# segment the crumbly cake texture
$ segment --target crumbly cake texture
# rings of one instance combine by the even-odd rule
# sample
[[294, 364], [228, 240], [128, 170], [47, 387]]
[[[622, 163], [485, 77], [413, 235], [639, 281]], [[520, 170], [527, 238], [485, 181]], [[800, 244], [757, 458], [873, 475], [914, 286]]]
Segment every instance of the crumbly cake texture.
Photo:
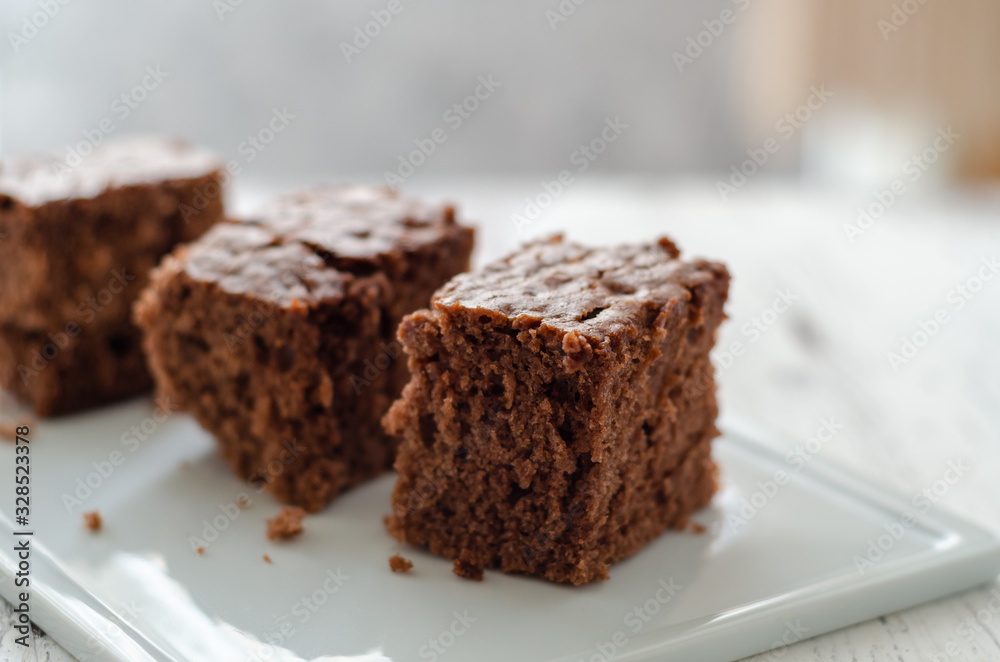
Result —
[[84, 525], [90, 532], [97, 532], [101, 530], [103, 526], [103, 521], [99, 511], [91, 511], [83, 514]]
[[300, 507], [292, 506], [284, 506], [274, 518], [267, 520], [267, 538], [270, 540], [289, 540], [302, 534], [304, 530], [302, 521], [306, 515], [306, 511]]
[[242, 478], [267, 488], [278, 500], [316, 512], [341, 491], [391, 468], [397, 443], [381, 429], [380, 420], [409, 377], [395, 331], [403, 315], [428, 304], [431, 294], [452, 276], [468, 268], [474, 231], [458, 224], [452, 206], [429, 205], [383, 189], [363, 187], [321, 187], [282, 198], [248, 221], [220, 224], [201, 239], [166, 258], [136, 306], [136, 318], [145, 331], [145, 346], [160, 392], [187, 409], [218, 439], [223, 455]]
[[715, 390], [709, 358], [728, 292], [729, 274], [723, 265], [702, 260], [682, 261], [675, 245], [665, 238], [654, 244], [590, 249], [554, 238], [536, 242], [478, 272], [459, 275], [435, 294], [430, 307], [407, 316], [398, 329], [413, 377], [384, 419], [387, 430], [401, 439], [388, 529], [395, 537], [455, 560], [455, 574], [476, 579], [487, 566], [577, 584], [606, 577], [610, 564], [634, 553], [670, 527], [683, 529], [692, 513], [707, 504], [715, 490], [717, 470], [710, 456], [710, 441], [717, 435]]
[[471, 549], [463, 548], [460, 552], [458, 557], [453, 562], [453, 571], [456, 576], [478, 582], [484, 580], [484, 573], [483, 564], [476, 561], [475, 554]]
[[390, 557], [389, 562], [390, 568], [393, 573], [406, 573], [413, 568], [413, 563], [409, 560], [402, 556], [397, 554]]
[[53, 156], [10, 159], [0, 163], [0, 385], [29, 403], [39, 416], [63, 414], [128, 397], [149, 389], [153, 384], [142, 354], [140, 333], [130, 320], [130, 306], [148, 280], [148, 273], [175, 245], [198, 238], [223, 216], [222, 165], [209, 152], [178, 141], [146, 138], [117, 141], [96, 149], [79, 163], [68, 164]]

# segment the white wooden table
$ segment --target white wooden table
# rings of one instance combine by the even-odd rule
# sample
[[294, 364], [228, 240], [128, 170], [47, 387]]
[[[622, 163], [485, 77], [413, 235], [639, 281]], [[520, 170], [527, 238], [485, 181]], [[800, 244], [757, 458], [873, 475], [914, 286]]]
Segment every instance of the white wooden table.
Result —
[[[1000, 303], [1000, 273], [978, 284], [976, 275], [992, 275], [986, 264], [1000, 255], [1000, 191], [948, 196], [923, 196], [913, 191], [852, 243], [842, 225], [855, 222], [858, 206], [872, 202], [865, 194], [818, 192], [758, 183], [723, 203], [710, 182], [674, 183], [628, 180], [575, 183], [528, 230], [530, 235], [562, 231], [587, 243], [647, 239], [660, 232], [672, 235], [685, 251], [725, 260], [734, 276], [727, 323], [718, 346], [742, 343], [743, 353], [718, 369], [722, 406], [785, 434], [793, 442], [811, 437], [823, 417], [833, 416], [847, 428], [821, 452], [825, 460], [847, 466], [901, 493], [914, 494], [936, 483], [952, 460], [972, 467], [934, 506], [958, 511], [992, 529], [1000, 529]], [[1000, 660], [1000, 583], [996, 583], [756, 656], [754, 660], [893, 662], [944, 660]], [[509, 218], [541, 191], [542, 177], [536, 181], [425, 186], [423, 192], [459, 199], [468, 217], [481, 221], [479, 258], [489, 258], [508, 250], [521, 240]], [[72, 658], [44, 635], [28, 651], [13, 645], [9, 605], [0, 606], [0, 660], [63, 662]], [[913, 338], [940, 309], [949, 318], [907, 362], [892, 368], [888, 352], [901, 353], [901, 337]], [[787, 313], [768, 313], [779, 290], [796, 298]]]

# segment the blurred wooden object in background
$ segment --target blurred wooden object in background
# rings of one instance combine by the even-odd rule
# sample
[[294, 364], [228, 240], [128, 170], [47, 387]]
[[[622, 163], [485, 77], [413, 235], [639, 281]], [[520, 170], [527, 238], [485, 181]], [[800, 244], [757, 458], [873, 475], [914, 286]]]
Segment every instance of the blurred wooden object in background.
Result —
[[[827, 114], [849, 113], [859, 108], [879, 116], [882, 133], [889, 134], [918, 125], [925, 141], [941, 126], [951, 125], [962, 137], [948, 153], [950, 175], [966, 181], [1000, 180], [1000, 2], [989, 0], [757, 0], [747, 15], [747, 24], [738, 53], [737, 66], [751, 134], [763, 130], [800, 102], [810, 85], [826, 84], [838, 94]], [[807, 133], [815, 133], [815, 127], [807, 127]]]

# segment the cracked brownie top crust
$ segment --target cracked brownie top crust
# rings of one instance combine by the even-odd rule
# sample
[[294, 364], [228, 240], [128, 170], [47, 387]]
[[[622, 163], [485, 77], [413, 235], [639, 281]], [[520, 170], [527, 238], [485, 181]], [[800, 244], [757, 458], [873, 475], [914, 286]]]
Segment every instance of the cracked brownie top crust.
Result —
[[203, 282], [213, 282], [223, 290], [232, 294], [250, 294], [258, 299], [286, 307], [294, 301], [306, 304], [325, 299], [342, 297], [352, 276], [332, 269], [326, 269], [324, 261], [308, 247], [296, 242], [282, 243], [286, 240], [265, 229], [238, 223], [223, 223], [207, 234], [201, 241], [187, 248], [185, 270], [192, 279]]
[[223, 168], [222, 162], [211, 152], [181, 140], [149, 137], [136, 137], [117, 140], [96, 148], [78, 161], [59, 154], [26, 156], [5, 159], [0, 165], [0, 194], [15, 198], [26, 206], [35, 207], [58, 200], [96, 197], [110, 189], [173, 180], [196, 179]]
[[479, 309], [509, 318], [513, 328], [543, 326], [565, 332], [579, 332], [589, 340], [598, 342], [633, 328], [646, 317], [649, 310], [662, 308], [671, 300], [687, 297], [687, 291], [696, 286], [714, 281], [726, 270], [722, 265], [702, 260], [682, 261], [677, 247], [668, 239], [662, 238], [656, 244], [628, 245], [599, 249], [563, 242], [561, 235], [527, 245], [524, 249], [477, 272], [458, 275], [436, 294], [433, 305], [438, 308]]
[[452, 206], [434, 206], [399, 195], [391, 190], [354, 186], [316, 188], [281, 198], [247, 221], [220, 224], [189, 249], [185, 256], [187, 274], [195, 280], [216, 283], [224, 290], [234, 294], [251, 293], [258, 298], [286, 307], [295, 301], [304, 304], [342, 296], [353, 275], [363, 277], [384, 271], [390, 278], [404, 276], [405, 264], [399, 256], [423, 251], [438, 245], [443, 237], [460, 237], [470, 233], [467, 229], [457, 225]]
[[352, 272], [351, 260], [380, 261], [400, 250], [408, 250], [436, 242], [444, 228], [456, 228], [454, 207], [447, 205], [432, 205], [417, 199], [403, 196], [391, 189], [360, 186], [329, 186], [312, 189], [280, 198], [263, 209], [250, 223], [269, 230], [289, 241], [295, 241], [310, 247], [319, 254], [330, 253], [325, 259], [335, 259], [334, 266]]

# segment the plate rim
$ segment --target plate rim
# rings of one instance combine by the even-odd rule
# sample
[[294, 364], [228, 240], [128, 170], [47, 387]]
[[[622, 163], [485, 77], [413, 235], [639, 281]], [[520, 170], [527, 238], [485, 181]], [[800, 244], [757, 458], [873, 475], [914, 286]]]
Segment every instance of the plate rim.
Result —
[[[786, 626], [786, 615], [793, 612], [799, 620], [821, 608], [826, 610], [822, 627], [810, 629], [804, 640], [889, 613], [951, 595], [991, 581], [1000, 573], [1000, 535], [951, 510], [944, 504], [936, 504], [933, 510], [920, 516], [918, 524], [935, 535], [949, 533], [958, 538], [947, 550], [924, 550], [874, 567], [859, 578], [855, 573], [829, 577], [790, 592], [758, 599], [708, 616], [695, 618], [630, 637], [629, 649], [614, 657], [625, 662], [639, 662], [657, 659], [669, 652], [673, 660], [696, 659], [706, 653], [702, 646], [707, 638], [715, 638], [712, 648], [715, 658], [733, 660], [773, 649]], [[176, 659], [76, 581], [44, 543], [32, 542], [31, 620], [71, 653], [84, 659], [113, 662]], [[895, 516], [909, 510], [904, 494], [879, 485], [828, 458], [816, 458], [796, 472], [796, 480], [809, 479], [875, 505]], [[780, 452], [762, 439], [786, 437], [756, 425], [743, 418], [725, 415], [718, 421], [722, 442], [780, 468], [784, 466]], [[12, 580], [16, 560], [4, 548], [0, 550], [0, 594], [10, 602], [17, 594]], [[0, 535], [13, 535], [14, 529], [5, 507], [0, 507]], [[556, 657], [549, 662], [569, 662], [592, 653], [593, 647]], [[831, 615], [830, 594], [844, 597]], [[885, 590], [909, 580], [908, 590]], [[95, 651], [92, 642], [102, 645]], [[917, 576], [926, 581], [912, 582]]]

